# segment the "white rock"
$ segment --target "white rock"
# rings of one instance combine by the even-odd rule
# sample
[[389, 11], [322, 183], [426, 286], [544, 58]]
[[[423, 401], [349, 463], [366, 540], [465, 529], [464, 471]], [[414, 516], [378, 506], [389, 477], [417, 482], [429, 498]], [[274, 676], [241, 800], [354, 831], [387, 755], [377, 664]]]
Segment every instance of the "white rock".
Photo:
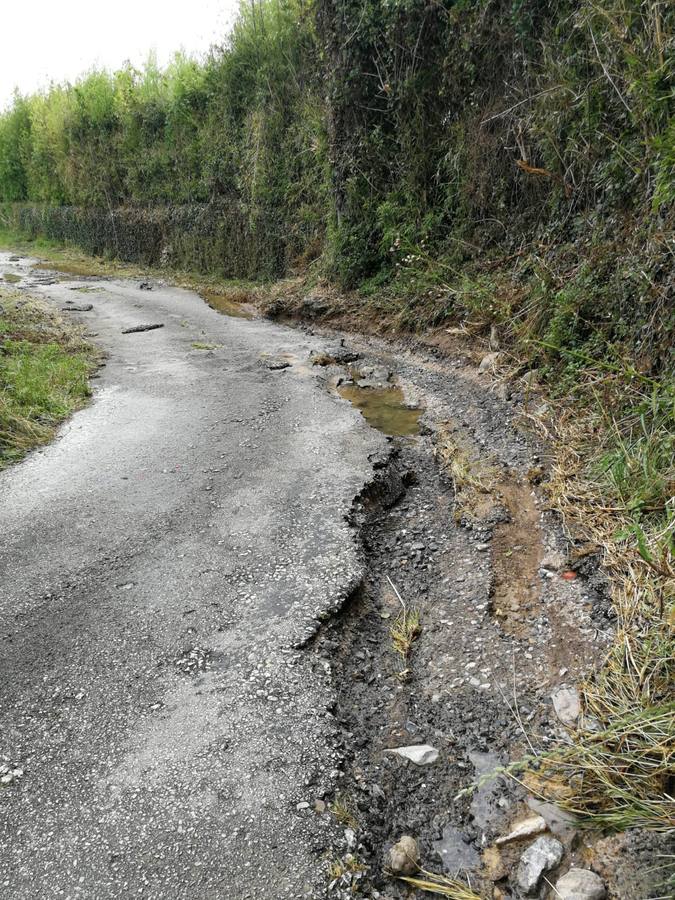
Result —
[[562, 723], [569, 726], [573, 725], [577, 720], [580, 714], [580, 701], [578, 693], [574, 688], [561, 688], [554, 692], [551, 699], [557, 716]]
[[555, 890], [557, 900], [604, 900], [606, 893], [605, 887], [599, 876], [590, 870], [572, 868], [556, 882]]
[[555, 839], [550, 837], [539, 837], [521, 856], [517, 871], [517, 882], [521, 889], [527, 894], [533, 893], [538, 886], [544, 874], [559, 865], [562, 859], [564, 850], [563, 845]]
[[383, 752], [396, 755], [400, 757], [408, 760], [418, 765], [425, 765], [433, 763], [439, 758], [439, 751], [430, 745], [426, 744], [414, 745], [387, 749]]
[[390, 870], [395, 874], [409, 875], [414, 874], [417, 869], [419, 860], [419, 847], [417, 841], [409, 835], [405, 835], [390, 849], [388, 862]]
[[513, 828], [508, 834], [497, 839], [496, 844], [501, 845], [543, 833], [547, 828], [546, 822], [542, 816], [538, 815], [534, 815], [526, 818], [516, 823]]

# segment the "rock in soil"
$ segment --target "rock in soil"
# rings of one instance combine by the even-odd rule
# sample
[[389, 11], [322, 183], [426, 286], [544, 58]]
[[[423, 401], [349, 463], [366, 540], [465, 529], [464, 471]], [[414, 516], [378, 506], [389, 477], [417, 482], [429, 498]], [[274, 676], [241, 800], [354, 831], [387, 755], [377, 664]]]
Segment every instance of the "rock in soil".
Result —
[[606, 896], [606, 890], [603, 882], [597, 874], [589, 870], [573, 868], [558, 880], [555, 887], [556, 897], [560, 900], [603, 900]]
[[479, 372], [483, 373], [492, 370], [498, 362], [500, 354], [497, 352], [491, 352], [484, 356], [481, 361], [478, 368]]
[[553, 572], [557, 572], [563, 569], [566, 563], [566, 558], [564, 554], [557, 550], [553, 550], [546, 554], [541, 561], [541, 568]]
[[389, 858], [388, 862], [391, 872], [398, 875], [409, 875], [414, 874], [417, 869], [419, 860], [419, 849], [417, 841], [412, 837], [408, 835], [404, 835], [389, 851]]
[[577, 721], [580, 713], [580, 701], [578, 693], [575, 689], [561, 688], [552, 695], [552, 701], [557, 716], [564, 725], [571, 726]]
[[527, 818], [516, 823], [510, 832], [506, 835], [497, 839], [495, 844], [502, 845], [536, 835], [542, 833], [547, 830], [547, 826], [543, 817], [539, 815], [534, 815]]
[[526, 894], [532, 894], [537, 888], [544, 874], [559, 865], [562, 859], [564, 850], [563, 845], [555, 839], [550, 837], [541, 837], [526, 850], [521, 857], [517, 872], [517, 883]]
[[384, 750], [386, 752], [408, 760], [419, 766], [431, 764], [437, 761], [439, 755], [439, 751], [430, 745], [426, 744], [414, 745]]

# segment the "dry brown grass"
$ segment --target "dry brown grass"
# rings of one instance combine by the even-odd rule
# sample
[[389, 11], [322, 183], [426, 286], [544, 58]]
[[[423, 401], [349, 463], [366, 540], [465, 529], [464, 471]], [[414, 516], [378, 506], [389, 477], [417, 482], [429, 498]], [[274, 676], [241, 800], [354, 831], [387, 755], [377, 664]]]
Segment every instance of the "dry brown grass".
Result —
[[354, 807], [351, 801], [344, 797], [337, 797], [334, 802], [330, 804], [330, 811], [338, 822], [343, 825], [354, 830], [358, 829], [359, 824]]
[[420, 620], [420, 612], [416, 609], [405, 609], [399, 613], [391, 627], [390, 632], [394, 649], [405, 661], [408, 658], [414, 641], [420, 633], [421, 629]]
[[435, 432], [434, 453], [441, 466], [451, 479], [454, 488], [457, 512], [478, 519], [485, 517], [497, 501], [496, 495], [498, 479], [496, 469], [490, 462], [476, 453], [472, 453], [468, 440], [455, 423], [449, 421], [440, 424]]
[[421, 869], [419, 876], [396, 876], [402, 881], [428, 893], [444, 896], [453, 900], [485, 900], [482, 896], [474, 892], [469, 885], [455, 879]]
[[[673, 499], [664, 494], [661, 501], [636, 518], [638, 498], [610, 496], [606, 482], [593, 466], [607, 446], [614, 446], [626, 427], [615, 423], [615, 435], [591, 408], [581, 415], [579, 409], [558, 415], [555, 422], [530, 419], [555, 447], [555, 460], [545, 488], [552, 506], [560, 512], [569, 535], [601, 550], [604, 569], [610, 581], [616, 618], [615, 639], [601, 667], [581, 684], [582, 716], [569, 744], [563, 744], [540, 757], [534, 765], [541, 784], [540, 793], [550, 796], [562, 781], [568, 788], [557, 802], [587, 823], [619, 830], [633, 826], [664, 830], [675, 828], [675, 801], [671, 793], [675, 771], [675, 643], [673, 609], [675, 590], [672, 565]], [[650, 453], [650, 432], [646, 429], [647, 442], [640, 445], [640, 454]]]

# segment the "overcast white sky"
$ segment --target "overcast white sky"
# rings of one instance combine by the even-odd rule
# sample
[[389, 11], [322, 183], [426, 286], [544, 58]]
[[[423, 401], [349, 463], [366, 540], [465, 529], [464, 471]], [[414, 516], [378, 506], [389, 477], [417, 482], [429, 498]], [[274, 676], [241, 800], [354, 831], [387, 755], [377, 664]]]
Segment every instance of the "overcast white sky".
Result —
[[114, 0], [102, 3], [90, 0], [4, 0], [1, 13], [2, 43], [0, 50], [0, 110], [8, 105], [15, 87], [25, 94], [46, 86], [52, 81], [74, 80], [79, 75], [95, 66], [116, 69], [127, 60], [138, 66], [144, 62], [150, 50], [155, 50], [160, 64], [165, 64], [179, 48], [189, 53], [204, 53], [212, 43], [222, 43], [239, 5], [239, 0]]

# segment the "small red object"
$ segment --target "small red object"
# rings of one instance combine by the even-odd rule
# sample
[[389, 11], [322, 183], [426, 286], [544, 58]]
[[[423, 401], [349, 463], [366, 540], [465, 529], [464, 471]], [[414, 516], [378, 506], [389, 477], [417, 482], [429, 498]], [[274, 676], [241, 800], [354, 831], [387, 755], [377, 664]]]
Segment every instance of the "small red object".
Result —
[[575, 571], [571, 570], [567, 570], [561, 574], [561, 577], [566, 580], [573, 580], [577, 578], [577, 574]]

